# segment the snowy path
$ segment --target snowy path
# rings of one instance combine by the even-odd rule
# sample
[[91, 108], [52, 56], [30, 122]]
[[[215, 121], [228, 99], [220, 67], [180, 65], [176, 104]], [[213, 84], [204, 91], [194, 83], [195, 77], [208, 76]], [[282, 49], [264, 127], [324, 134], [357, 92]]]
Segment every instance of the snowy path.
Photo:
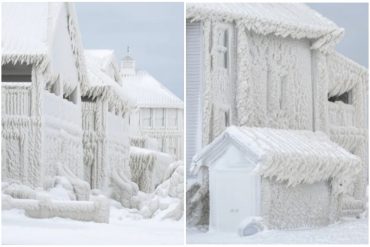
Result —
[[187, 231], [187, 243], [215, 243], [241, 243], [280, 244], [368, 244], [368, 218], [355, 220], [345, 220], [344, 222], [335, 224], [318, 229], [306, 230], [284, 231], [277, 231], [275, 230], [265, 231], [250, 237], [240, 237], [232, 233], [222, 233], [216, 232], [205, 233], [192, 229]]
[[183, 244], [184, 240], [184, 236], [183, 232], [184, 226], [184, 221], [170, 221], [172, 220], [161, 221], [156, 219], [146, 220], [137, 218], [131, 213], [124, 209], [111, 208], [111, 220], [109, 224], [100, 224], [92, 222], [82, 222], [59, 218], [47, 219], [34, 219], [26, 217], [22, 210], [14, 210], [2, 211], [2, 244], [105, 244]]

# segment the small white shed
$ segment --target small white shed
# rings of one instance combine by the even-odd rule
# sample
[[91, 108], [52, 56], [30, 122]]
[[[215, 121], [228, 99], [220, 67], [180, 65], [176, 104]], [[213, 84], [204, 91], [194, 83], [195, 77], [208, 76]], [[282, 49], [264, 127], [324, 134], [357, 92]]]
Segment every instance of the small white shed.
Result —
[[232, 126], [226, 130], [210, 144], [194, 157], [192, 170], [201, 178], [203, 185], [209, 186], [209, 228], [213, 230], [235, 232], [242, 221], [248, 217], [261, 216], [269, 227], [283, 229], [290, 228], [319, 226], [328, 224], [335, 219], [341, 193], [343, 189], [360, 170], [360, 159], [329, 140], [325, 134], [310, 131], [261, 128], [236, 127]]

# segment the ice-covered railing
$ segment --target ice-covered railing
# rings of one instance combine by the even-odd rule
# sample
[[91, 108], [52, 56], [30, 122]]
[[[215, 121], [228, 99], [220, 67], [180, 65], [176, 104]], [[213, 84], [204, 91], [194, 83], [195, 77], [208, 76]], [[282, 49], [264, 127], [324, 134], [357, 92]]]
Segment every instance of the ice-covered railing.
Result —
[[329, 108], [329, 118], [330, 124], [336, 126], [349, 127], [353, 127], [354, 125], [354, 118], [355, 110], [353, 106], [339, 101], [339, 102], [332, 103], [334, 102], [328, 102]]
[[66, 128], [70, 127], [69, 131], [70, 130], [74, 129], [77, 125], [79, 130], [82, 126], [81, 119], [81, 110], [80, 106], [72, 102], [61, 97], [44, 90], [43, 93], [43, 110], [46, 122], [50, 124], [63, 124]]
[[7, 115], [19, 115], [30, 116], [31, 102], [30, 103], [31, 97], [31, 82], [2, 82], [2, 114]]

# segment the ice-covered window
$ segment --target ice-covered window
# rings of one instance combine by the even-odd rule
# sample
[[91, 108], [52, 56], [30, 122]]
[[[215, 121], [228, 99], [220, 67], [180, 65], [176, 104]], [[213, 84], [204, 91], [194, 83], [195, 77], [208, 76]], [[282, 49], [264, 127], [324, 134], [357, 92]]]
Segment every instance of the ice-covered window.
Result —
[[225, 127], [231, 126], [230, 125], [230, 115], [229, 111], [225, 111], [224, 114]]
[[175, 109], [169, 109], [167, 110], [168, 118], [168, 127], [171, 128], [176, 128], [178, 125], [178, 119], [177, 110]]
[[287, 106], [287, 78], [286, 76], [282, 76], [280, 80], [280, 91], [279, 100], [280, 110], [285, 110]]
[[157, 108], [159, 109], [155, 109], [155, 116], [154, 114], [155, 120], [155, 127], [164, 128], [165, 124], [165, 109], [163, 108]]
[[145, 108], [141, 110], [141, 123], [142, 127], [149, 128], [153, 127], [152, 126], [152, 109]]
[[350, 91], [343, 93], [343, 94], [330, 97], [329, 98], [328, 100], [331, 102], [342, 101], [344, 103], [348, 104], [352, 104], [352, 91]]
[[20, 63], [12, 64], [9, 63], [7, 64], [2, 65], [2, 82], [31, 82], [32, 78], [32, 67], [31, 65], [21, 64]]
[[218, 53], [219, 67], [221, 67], [227, 69], [229, 66], [229, 30], [226, 28], [221, 31], [220, 36], [218, 40]]

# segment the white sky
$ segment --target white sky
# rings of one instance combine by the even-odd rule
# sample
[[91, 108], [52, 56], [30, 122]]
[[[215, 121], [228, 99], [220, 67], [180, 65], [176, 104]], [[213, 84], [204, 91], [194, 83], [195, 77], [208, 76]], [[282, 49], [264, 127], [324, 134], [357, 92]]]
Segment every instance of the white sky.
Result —
[[337, 46], [337, 50], [348, 57], [367, 68], [368, 66], [368, 3], [312, 3], [308, 5], [329, 19], [333, 21], [339, 26], [345, 29], [345, 36]]

